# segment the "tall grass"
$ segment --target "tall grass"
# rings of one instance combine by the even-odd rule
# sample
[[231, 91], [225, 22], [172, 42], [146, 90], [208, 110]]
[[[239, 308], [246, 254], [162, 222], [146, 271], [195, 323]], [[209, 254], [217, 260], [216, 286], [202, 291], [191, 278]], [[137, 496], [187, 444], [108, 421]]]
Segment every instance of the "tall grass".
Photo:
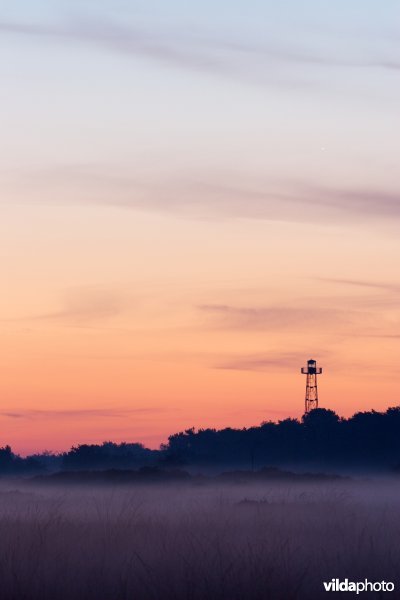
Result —
[[350, 482], [315, 484], [267, 484], [260, 486], [205, 486], [179, 485], [107, 488], [103, 487], [32, 487], [21, 484], [3, 482], [0, 492], [0, 598], [6, 600], [181, 600], [280, 600], [325, 598], [322, 582], [335, 578], [382, 580], [396, 581], [400, 560], [400, 486], [392, 482]]

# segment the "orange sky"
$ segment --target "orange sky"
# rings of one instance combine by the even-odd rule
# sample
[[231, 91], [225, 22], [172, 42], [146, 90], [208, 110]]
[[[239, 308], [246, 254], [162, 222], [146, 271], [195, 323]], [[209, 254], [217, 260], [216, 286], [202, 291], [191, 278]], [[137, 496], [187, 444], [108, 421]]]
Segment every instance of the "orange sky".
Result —
[[248, 426], [269, 419], [301, 415], [305, 382], [299, 371], [309, 357], [315, 357], [326, 370], [320, 381], [321, 404], [346, 415], [361, 409], [383, 409], [396, 403], [399, 384], [396, 361], [397, 289], [393, 282], [398, 241], [388, 232], [379, 236], [379, 244], [370, 244], [372, 230], [313, 224], [270, 223], [244, 219], [208, 221], [132, 211], [123, 208], [26, 206], [22, 209], [7, 207], [0, 226], [3, 250], [9, 258], [4, 265], [7, 293], [0, 298], [2, 316], [1, 419], [4, 441], [23, 452], [48, 448], [59, 450], [81, 442], [99, 442], [106, 439], [140, 441], [155, 447], [171, 433], [192, 426]]
[[123, 3], [75, 1], [23, 0], [4, 6], [1, 26], [2, 140], [0, 147], [0, 250], [3, 293], [0, 297], [0, 442], [21, 453], [67, 449], [74, 444], [107, 440], [140, 441], [155, 448], [170, 434], [189, 427], [239, 427], [302, 414], [305, 382], [299, 370], [311, 357], [325, 369], [320, 381], [320, 404], [344, 415], [373, 408], [380, 410], [400, 403], [398, 363], [400, 324], [398, 157], [400, 153], [399, 116], [398, 40], [393, 33], [399, 3], [389, 1], [383, 12], [379, 2], [321, 3], [313, 0], [257, 3], [190, 3], [177, 2]]

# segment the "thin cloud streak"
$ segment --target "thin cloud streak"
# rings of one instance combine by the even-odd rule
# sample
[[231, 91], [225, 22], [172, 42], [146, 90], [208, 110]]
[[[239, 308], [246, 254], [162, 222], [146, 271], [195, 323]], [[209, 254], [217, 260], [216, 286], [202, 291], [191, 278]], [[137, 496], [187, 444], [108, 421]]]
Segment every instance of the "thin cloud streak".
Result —
[[[361, 304], [358, 298], [342, 298], [334, 297], [325, 299], [326, 303], [322, 309], [313, 301], [308, 304], [303, 300], [300, 306], [238, 306], [219, 304], [208, 304], [197, 306], [202, 328], [212, 330], [225, 330], [249, 332], [278, 332], [282, 335], [295, 332], [307, 332], [307, 336], [324, 336], [329, 335], [331, 340], [344, 340], [359, 337], [375, 337], [375, 333], [391, 336], [393, 327], [391, 318], [385, 313], [387, 302]], [[256, 367], [259, 360], [262, 367], [265, 356], [254, 358]], [[285, 353], [285, 357], [291, 357], [291, 353]], [[396, 311], [398, 306], [391, 304]]]
[[329, 283], [346, 285], [350, 286], [366, 288], [375, 289], [388, 292], [392, 292], [396, 293], [400, 292], [400, 285], [368, 281], [363, 281], [352, 279], [330, 278], [326, 278], [320, 277], [318, 278], [314, 278], [315, 280]]
[[[197, 176], [187, 175], [160, 177], [156, 180], [150, 181], [144, 177], [118, 172], [111, 166], [95, 167], [71, 167], [43, 169], [43, 171], [15, 173], [12, 177], [3, 173], [4, 199], [11, 194], [29, 203], [35, 202], [42, 203], [51, 192], [52, 202], [107, 205], [150, 212], [176, 214], [182, 217], [208, 219], [243, 218], [300, 223], [325, 223], [343, 225], [343, 221], [357, 223], [381, 222], [400, 218], [400, 190], [380, 189], [322, 187], [309, 183], [288, 180], [284, 182], [269, 180], [246, 183], [246, 176], [238, 178], [237, 173], [225, 173], [218, 176], [214, 174]], [[80, 191], [80, 197], [75, 196], [77, 186]]]
[[[190, 40], [180, 37], [176, 33], [154, 32], [143, 28], [135, 29], [126, 27], [111, 21], [83, 20], [58, 25], [46, 26], [7, 22], [0, 23], [0, 33], [52, 39], [93, 44], [122, 55], [149, 59], [183, 69], [209, 72], [241, 79], [249, 79], [249, 71], [230, 59], [220, 56], [208, 45], [198, 47]], [[254, 76], [254, 83], [258, 80]]]
[[241, 307], [226, 305], [211, 304], [207, 305], [201, 305], [197, 308], [204, 314], [209, 316], [208, 324], [212, 327], [245, 330], [251, 330], [288, 329], [310, 327], [320, 327], [333, 323], [353, 323], [357, 313], [338, 309], [324, 308], [278, 307], [274, 306], [268, 307]]
[[350, 58], [340, 58], [333, 56], [310, 50], [305, 50], [298, 47], [285, 47], [281, 44], [275, 43], [275, 45], [257, 44], [248, 44], [241, 42], [226, 40], [217, 40], [215, 44], [233, 51], [244, 53], [263, 58], [273, 59], [282, 62], [328, 67], [361, 68], [381, 68], [391, 70], [396, 70], [400, 69], [400, 60], [383, 58], [379, 59], [366, 57], [363, 60]]
[[119, 315], [126, 307], [127, 303], [127, 299], [113, 290], [80, 288], [76, 290], [71, 291], [65, 295], [64, 306], [61, 310], [46, 313], [29, 315], [10, 319], [2, 319], [3, 322], [17, 322], [52, 321], [72, 325], [80, 326], [110, 319]]
[[84, 419], [89, 419], [98, 417], [105, 418], [125, 418], [131, 415], [141, 415], [162, 413], [172, 411], [177, 409], [162, 407], [141, 407], [137, 408], [116, 408], [94, 409], [69, 409], [63, 410], [41, 409], [30, 409], [17, 411], [11, 410], [6, 410], [0, 411], [0, 416], [13, 419], [54, 419], [61, 418]]
[[85, 322], [90, 322], [110, 318], [119, 314], [122, 308], [120, 299], [115, 293], [106, 291], [95, 290], [89, 293], [76, 292], [67, 299], [65, 309], [57, 312], [40, 315], [34, 318], [37, 320], [55, 320], [80, 323]]
[[[227, 357], [223, 360], [214, 365], [215, 369], [227, 370], [252, 371], [256, 372], [280, 369], [293, 371], [303, 366], [306, 354], [303, 350], [302, 352], [274, 353], [259, 353], [240, 355]], [[326, 353], [318, 352], [318, 358], [325, 357]]]
[[176, 31], [159, 31], [141, 26], [134, 28], [109, 20], [103, 20], [87, 17], [59, 23], [49, 24], [13, 22], [7, 21], [0, 22], [0, 33], [4, 34], [51, 39], [97, 45], [115, 53], [130, 56], [146, 58], [176, 67], [192, 70], [204, 71], [235, 78], [254, 83], [287, 83], [291, 80], [293, 84], [300, 85], [299, 77], [293, 69], [289, 76], [280, 72], [282, 65], [293, 66], [300, 64], [312, 67], [351, 68], [378, 68], [391, 71], [400, 69], [400, 59], [396, 57], [367, 57], [363, 59], [338, 57], [326, 55], [318, 48], [307, 49], [286, 45], [281, 42], [272, 41], [268, 44], [249, 43], [242, 40], [226, 39], [222, 37], [216, 39], [206, 34], [193, 34], [189, 36]]

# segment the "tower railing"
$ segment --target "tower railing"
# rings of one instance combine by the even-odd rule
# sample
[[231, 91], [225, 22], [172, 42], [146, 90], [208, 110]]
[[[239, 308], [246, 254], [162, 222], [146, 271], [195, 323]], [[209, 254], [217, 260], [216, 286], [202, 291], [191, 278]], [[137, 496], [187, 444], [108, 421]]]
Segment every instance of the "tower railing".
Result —
[[307, 367], [303, 367], [301, 370], [301, 373], [307, 375], [306, 384], [305, 407], [305, 414], [309, 413], [312, 410], [318, 408], [318, 385], [317, 376], [322, 374], [322, 368], [318, 367], [316, 360], [310, 359], [307, 363]]

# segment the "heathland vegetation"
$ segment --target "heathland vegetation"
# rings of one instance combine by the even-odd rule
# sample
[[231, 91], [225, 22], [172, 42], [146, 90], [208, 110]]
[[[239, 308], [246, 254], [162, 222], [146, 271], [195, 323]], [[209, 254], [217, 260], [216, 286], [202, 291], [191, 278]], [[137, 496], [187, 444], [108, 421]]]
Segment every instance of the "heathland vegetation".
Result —
[[400, 482], [395, 473], [400, 460], [400, 408], [392, 408], [384, 413], [371, 412], [355, 414], [351, 419], [340, 419], [333, 411], [318, 409], [298, 420], [290, 419], [241, 430], [189, 430], [172, 435], [160, 450], [149, 450], [138, 444], [81, 445], [58, 455], [48, 453], [22, 458], [7, 447], [0, 449], [0, 599], [10, 600], [242, 600], [297, 600], [326, 598], [324, 583], [334, 579], [358, 581], [394, 581], [400, 560], [400, 515], [399, 510]]
[[[286, 481], [247, 484], [167, 485], [103, 486], [98, 484], [86, 485], [42, 485], [17, 479], [0, 481], [0, 597], [5, 600], [315, 600], [326, 597], [323, 583], [335, 578], [357, 581], [396, 581], [400, 560], [400, 515], [399, 508], [400, 486], [398, 480], [383, 481], [343, 479], [311, 483]], [[378, 598], [383, 597], [372, 593], [367, 597]]]

